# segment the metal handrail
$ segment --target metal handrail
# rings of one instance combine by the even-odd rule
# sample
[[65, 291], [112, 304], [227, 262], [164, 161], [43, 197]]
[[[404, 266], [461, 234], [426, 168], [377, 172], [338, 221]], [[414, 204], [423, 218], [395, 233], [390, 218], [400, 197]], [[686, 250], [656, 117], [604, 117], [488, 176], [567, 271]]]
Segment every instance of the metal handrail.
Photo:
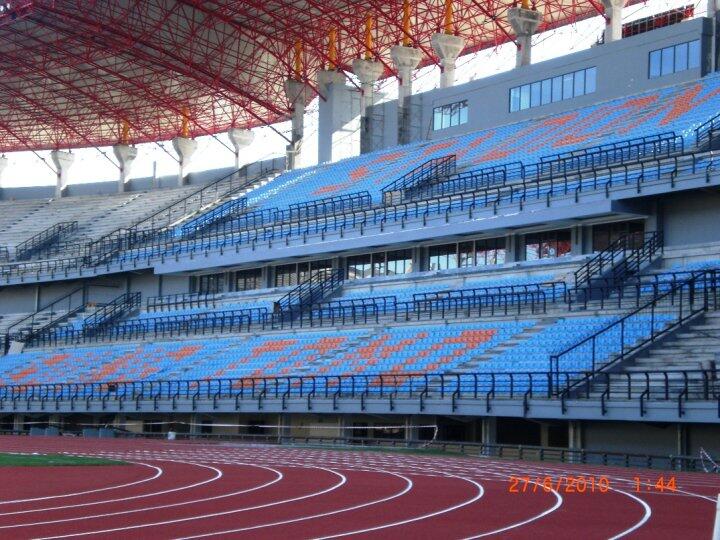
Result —
[[454, 173], [456, 168], [456, 154], [452, 154], [438, 158], [432, 158], [423, 163], [404, 175], [383, 187], [381, 191], [384, 203], [388, 194], [398, 191], [406, 190], [410, 188], [416, 187], [423, 183], [428, 182], [435, 178], [443, 176], [448, 176]]
[[[718, 288], [715, 271], [698, 273], [686, 281], [673, 284], [670, 290], [652, 298], [646, 303], [560, 352], [550, 356], [549, 367], [550, 372], [560, 373], [563, 358], [575, 353], [589, 356], [592, 367], [590, 371], [594, 373], [608, 369], [620, 363], [646, 346], [679, 327], [699, 314], [708, 310], [709, 306], [710, 290]], [[650, 315], [650, 330], [643, 338], [632, 343], [626, 343], [627, 327], [637, 315]], [[613, 335], [618, 329], [620, 338], [618, 352], [601, 364], [598, 355], [598, 342], [604, 339], [614, 341]], [[674, 316], [672, 320], [666, 320], [661, 328], [656, 327], [657, 317], [662, 301], [669, 302], [668, 310], [663, 314]], [[577, 386], [588, 383], [587, 378], [573, 383]], [[716, 297], [717, 292], [713, 290], [713, 296]]]
[[29, 259], [35, 253], [58, 240], [65, 234], [73, 232], [78, 229], [78, 221], [69, 221], [67, 222], [59, 222], [36, 234], [19, 244], [15, 248], [15, 259], [19, 261]]

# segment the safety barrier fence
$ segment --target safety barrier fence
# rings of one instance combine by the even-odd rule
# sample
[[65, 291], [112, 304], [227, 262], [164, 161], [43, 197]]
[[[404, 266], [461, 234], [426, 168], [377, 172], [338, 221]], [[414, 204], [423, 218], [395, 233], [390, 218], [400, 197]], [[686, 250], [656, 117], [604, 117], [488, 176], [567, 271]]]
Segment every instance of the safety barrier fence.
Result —
[[[477, 192], [356, 211], [313, 219], [263, 226], [257, 229], [216, 236], [204, 236], [191, 240], [171, 242], [148, 247], [126, 250], [113, 255], [112, 262], [136, 264], [142, 262], [149, 264], [154, 260], [163, 260], [168, 257], [212, 250], [222, 250], [245, 245], [254, 248], [260, 243], [289, 242], [291, 237], [301, 237], [305, 242], [310, 235], [319, 235], [322, 239], [330, 232], [338, 232], [342, 235], [346, 230], [359, 230], [362, 235], [370, 226], [382, 230], [389, 224], [404, 224], [411, 220], [422, 220], [423, 225], [435, 217], [443, 217], [447, 220], [454, 214], [466, 212], [470, 218], [479, 210], [490, 207], [495, 215], [502, 206], [519, 204], [521, 209], [532, 201], [539, 201], [549, 205], [553, 198], [568, 196], [577, 198], [582, 193], [601, 191], [608, 198], [612, 189], [631, 187], [640, 193], [645, 184], [668, 181], [673, 187], [681, 176], [702, 174], [708, 183], [717, 159], [710, 154], [692, 153], [668, 158], [648, 160], [634, 165], [628, 164], [557, 177], [542, 181], [491, 187]], [[14, 275], [31, 273], [57, 276], [84, 267], [81, 259], [65, 259], [18, 265], [0, 265], [0, 276], [9, 279]]]
[[[158, 410], [160, 402], [169, 403], [174, 410], [180, 400], [190, 401], [194, 409], [200, 401], [212, 402], [215, 408], [220, 400], [230, 400], [238, 410], [244, 402], [254, 402], [260, 410], [266, 400], [278, 400], [284, 410], [291, 400], [302, 400], [311, 411], [315, 399], [332, 400], [336, 409], [340, 400], [357, 400], [363, 411], [369, 399], [384, 400], [390, 413], [399, 400], [414, 400], [422, 412], [429, 400], [449, 401], [454, 411], [464, 402], [480, 404], [486, 413], [491, 413], [497, 400], [516, 400], [521, 402], [526, 413], [530, 410], [532, 400], [557, 401], [565, 412], [569, 400], [594, 401], [605, 413], [611, 401], [635, 402], [642, 415], [651, 402], [669, 402], [677, 405], [678, 416], [682, 416], [689, 402], [717, 402], [720, 419], [720, 387], [717, 370], [655, 371], [630, 373], [554, 372], [458, 373], [362, 373], [331, 375], [311, 375], [183, 380], [158, 380], [91, 382], [15, 385], [0, 386], [0, 411], [17, 410], [20, 404], [30, 409], [35, 402], [43, 410], [59, 410], [61, 402], [70, 402], [71, 406], [82, 403], [85, 410], [103, 410], [109, 401], [116, 402], [121, 410], [149, 410], [142, 407], [141, 401], [153, 401], [152, 410]], [[587, 391], [575, 391], [578, 377], [590, 378], [598, 376], [599, 384], [606, 385], [613, 390], [603, 394], [593, 388]]]
[[15, 249], [15, 260], [20, 261], [27, 260], [47, 247], [60, 240], [62, 236], [75, 232], [78, 228], [78, 221], [69, 221], [55, 224], [17, 245]]
[[[580, 360], [591, 364], [589, 371], [595, 373], [609, 368], [622, 362], [630, 356], [678, 328], [701, 313], [717, 307], [717, 283], [715, 271], [697, 273], [688, 280], [673, 283], [671, 289], [651, 298], [648, 302], [561, 352], [550, 357], [549, 370], [558, 373], [566, 371], [565, 365], [573, 365]], [[592, 382], [584, 378], [576, 382], [577, 386]], [[557, 381], [558, 391], [561, 384]]]

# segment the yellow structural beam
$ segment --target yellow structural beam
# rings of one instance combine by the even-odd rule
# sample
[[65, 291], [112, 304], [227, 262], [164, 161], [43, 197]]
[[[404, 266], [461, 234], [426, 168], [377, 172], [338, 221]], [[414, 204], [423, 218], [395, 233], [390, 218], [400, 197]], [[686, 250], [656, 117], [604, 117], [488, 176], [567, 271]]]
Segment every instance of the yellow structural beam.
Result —
[[373, 39], [372, 35], [373, 23], [373, 19], [371, 15], [367, 15], [365, 23], [365, 59], [368, 60], [372, 59], [373, 55], [372, 48], [373, 50]]
[[453, 0], [445, 0], [444, 22], [443, 26], [445, 34], [453, 34]]
[[412, 42], [410, 35], [411, 28], [410, 21], [410, 0], [403, 0], [402, 25], [403, 32], [402, 45], [405, 46], [410, 46]]
[[121, 121], [120, 144], [126, 145], [129, 144], [129, 140], [130, 140], [129, 136], [130, 128], [129, 124], [127, 120]]
[[294, 74], [296, 80], [302, 80], [303, 66], [303, 45], [301, 40], [296, 40], [294, 50], [295, 51]]
[[328, 56], [329, 64], [328, 69], [333, 70], [337, 69], [337, 32], [335, 28], [331, 28], [328, 35]]
[[181, 136], [185, 138], [190, 138], [190, 114], [188, 106], [184, 106], [182, 110], [181, 132]]

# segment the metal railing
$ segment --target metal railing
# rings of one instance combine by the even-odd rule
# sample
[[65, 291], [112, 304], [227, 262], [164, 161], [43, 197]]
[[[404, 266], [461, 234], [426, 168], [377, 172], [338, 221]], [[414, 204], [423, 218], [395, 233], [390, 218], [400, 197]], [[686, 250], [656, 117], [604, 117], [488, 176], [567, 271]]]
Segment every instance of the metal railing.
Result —
[[24, 342], [29, 342], [83, 310], [86, 306], [88, 288], [84, 285], [72, 290], [59, 298], [43, 306], [35, 312], [16, 322], [8, 328], [6, 334], [9, 340]]
[[83, 321], [82, 330], [84, 334], [89, 335], [96, 332], [100, 329], [107, 326], [141, 306], [141, 292], [135, 292], [133, 293], [125, 293], [115, 298], [98, 309]]
[[67, 222], [59, 222], [40, 232], [19, 244], [15, 248], [15, 259], [19, 261], [28, 260], [35, 254], [41, 252], [44, 248], [49, 246], [56, 242], [66, 235], [78, 230], [78, 221], [69, 221]]
[[334, 291], [344, 283], [344, 273], [342, 269], [319, 269], [317, 270], [312, 270], [308, 278], [275, 302], [275, 306], [274, 314], [282, 318], [287, 314], [291, 316], [297, 312], [302, 312], [307, 306], [318, 302]]
[[695, 144], [698, 149], [704, 149], [702, 148], [712, 149], [720, 131], [720, 113], [705, 122], [695, 129]]
[[191, 236], [202, 230], [210, 227], [232, 216], [243, 213], [247, 207], [247, 198], [243, 197], [242, 198], [234, 199], [221, 204], [208, 212], [203, 213], [196, 217], [189, 220], [182, 225], [180, 230], [182, 236]]
[[442, 157], [430, 159], [394, 181], [381, 188], [382, 200], [384, 204], [392, 204], [394, 198], [393, 194], [417, 187], [454, 174], [456, 170], [456, 156], [453, 154]]
[[[206, 236], [191, 240], [167, 242], [156, 246], [126, 250], [116, 257], [116, 263], [151, 264], [152, 260], [183, 254], [247, 245], [254, 247], [260, 242], [289, 242], [290, 237], [299, 236], [304, 239], [313, 234], [323, 237], [330, 231], [343, 231], [358, 228], [363, 234], [367, 227], [380, 227], [381, 232], [387, 224], [419, 219], [424, 223], [435, 216], [443, 217], [447, 220], [452, 214], [466, 212], [471, 218], [477, 210], [490, 207], [496, 214], [500, 206], [520, 204], [521, 209], [533, 200], [540, 201], [548, 205], [553, 198], [571, 196], [577, 199], [580, 193], [591, 191], [603, 191], [608, 198], [611, 189], [629, 187], [640, 192], [645, 184], [668, 180], [673, 187], [681, 175], [704, 175], [708, 183], [716, 160], [712, 155], [694, 153], [670, 158], [652, 160], [632, 166], [628, 164], [600, 169], [543, 181], [492, 187], [477, 192], [356, 211], [292, 223], [273, 224], [229, 234]], [[85, 262], [81, 259], [42, 261], [40, 265], [24, 268], [14, 265], [0, 265], [0, 275], [9, 280], [11, 276], [29, 273], [51, 277], [66, 275], [73, 269], [82, 270]]]
[[209, 307], [214, 308], [217, 302], [222, 300], [222, 294], [204, 293], [180, 293], [176, 294], [156, 296], [148, 297], [146, 301], [146, 311], [158, 311], [194, 308]]
[[287, 217], [290, 221], [308, 218], [316, 218], [328, 214], [333, 214], [372, 207], [372, 197], [368, 191], [361, 191], [352, 193], [329, 197], [298, 203], [294, 203], [289, 205], [287, 213]]
[[574, 273], [575, 288], [579, 288], [586, 284], [592, 284], [593, 280], [600, 278], [606, 282], [609, 279], [621, 284], [626, 277], [639, 271], [643, 263], [652, 261], [662, 250], [663, 245], [661, 232], [632, 233], [620, 237], [603, 250], [599, 252]]
[[[549, 370], [557, 374], [567, 370], [566, 364], [572, 365], [580, 358], [583, 363], [591, 362], [591, 372], [595, 373], [620, 364], [634, 354], [711, 308], [717, 310], [717, 278], [714, 272], [700, 272], [687, 280], [673, 283], [671, 289], [652, 298], [648, 302], [560, 352], [550, 356]], [[589, 380], [584, 378], [575, 385], [589, 384]]]
[[[372, 372], [335, 375], [293, 375], [278, 377], [219, 378], [215, 379], [118, 381], [12, 385], [0, 386], [0, 410], [17, 410], [20, 401], [29, 408], [35, 403], [40, 403], [40, 410], [60, 410], [60, 402], [70, 402], [73, 411], [76, 403], [85, 403], [85, 410], [103, 410], [109, 401], [116, 402], [121, 410], [144, 410], [141, 401], [152, 401], [156, 411], [160, 402], [170, 404], [173, 411], [180, 400], [190, 401], [194, 410], [200, 402], [211, 402], [216, 409], [219, 400], [227, 400], [238, 411], [247, 402], [254, 402], [261, 408], [264, 401], [272, 399], [280, 402], [285, 410], [291, 400], [306, 404], [307, 410], [312, 410], [314, 400], [331, 400], [336, 411], [340, 400], [356, 400], [363, 411], [368, 400], [384, 400], [392, 413], [397, 400], [415, 401], [422, 413], [430, 400], [450, 402], [453, 412], [462, 402], [479, 404], [490, 414], [497, 400], [515, 400], [521, 402], [526, 413], [530, 411], [533, 400], [557, 401], [561, 406], [561, 414], [566, 413], [570, 392], [578, 378], [600, 376], [619, 389], [612, 394], [613, 399], [635, 401], [643, 413], [650, 402], [675, 402], [679, 418], [689, 402], [720, 402], [720, 387], [717, 370], [658, 371], [628, 373], [554, 372], [465, 373]], [[572, 393], [571, 400], [592, 401], [605, 411], [609, 399], [597, 391]], [[628, 381], [639, 377], [643, 382], [639, 385], [631, 385], [630, 390], [625, 390]]]

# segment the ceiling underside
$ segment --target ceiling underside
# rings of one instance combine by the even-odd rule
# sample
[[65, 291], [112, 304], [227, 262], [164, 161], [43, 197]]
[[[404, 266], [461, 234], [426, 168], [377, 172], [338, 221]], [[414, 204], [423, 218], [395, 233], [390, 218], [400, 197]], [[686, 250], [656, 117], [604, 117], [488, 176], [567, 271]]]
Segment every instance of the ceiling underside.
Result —
[[[395, 75], [388, 51], [402, 39], [402, 0], [261, 0], [250, 1], [212, 0], [21, 0], [10, 3], [12, 10], [0, 15], [0, 90], [5, 98], [0, 103], [0, 151], [33, 150], [111, 145], [118, 142], [123, 121], [128, 124], [131, 143], [166, 140], [178, 135], [183, 115], [189, 116], [191, 136], [214, 134], [235, 127], [247, 128], [283, 120], [289, 116], [289, 106], [283, 90], [283, 81], [293, 73], [296, 41], [303, 42], [303, 78], [316, 90], [315, 73], [328, 64], [328, 35], [331, 29], [337, 30], [337, 68], [350, 73], [352, 60], [364, 54], [364, 22], [369, 13], [375, 18], [372, 54], [385, 65], [385, 76]], [[465, 53], [494, 47], [514, 39], [506, 14], [514, 0], [454, 0], [453, 32], [466, 39]], [[441, 29], [444, 13], [444, 0], [411, 0], [411, 41], [424, 55], [421, 66], [438, 63], [430, 45], [431, 35]], [[599, 0], [550, 0], [537, 4], [544, 17], [540, 31], [565, 25], [603, 12]]]

